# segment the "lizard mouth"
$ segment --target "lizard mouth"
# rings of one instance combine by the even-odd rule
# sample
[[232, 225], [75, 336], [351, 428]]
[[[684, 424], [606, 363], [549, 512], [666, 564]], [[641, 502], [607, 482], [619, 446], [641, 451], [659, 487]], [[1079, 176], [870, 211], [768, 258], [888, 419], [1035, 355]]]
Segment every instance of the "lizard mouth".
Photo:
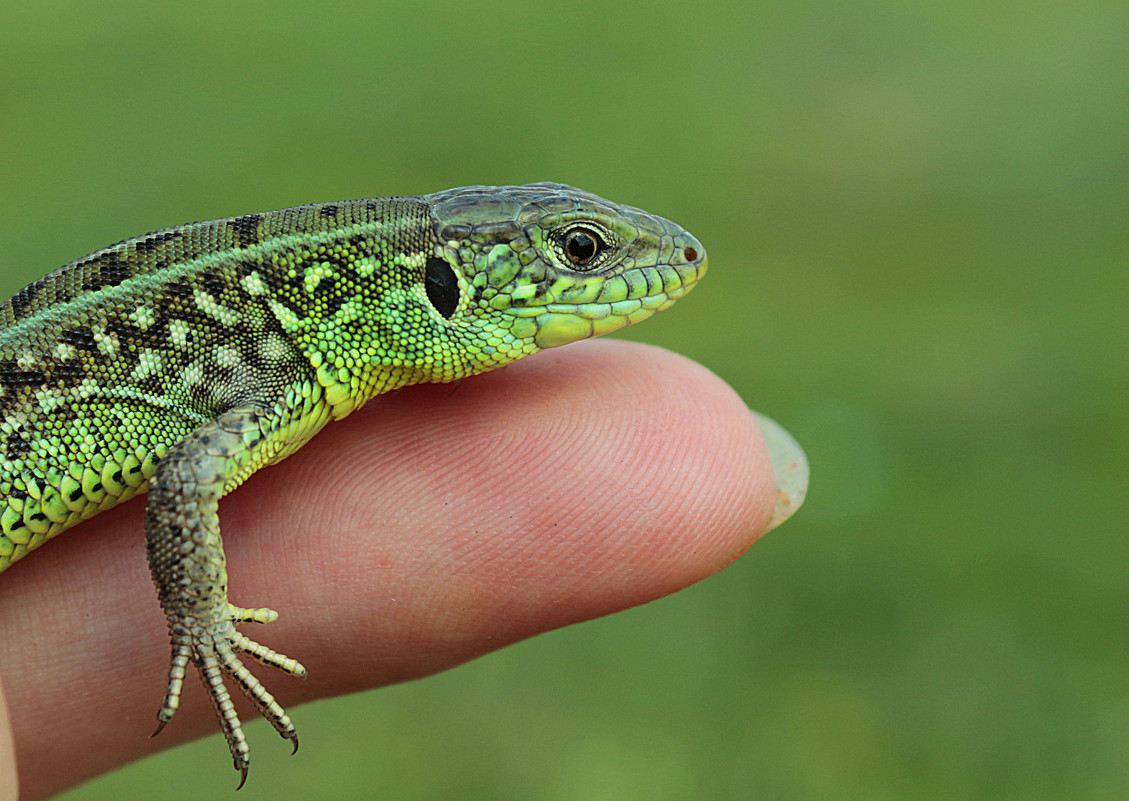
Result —
[[[683, 260], [673, 263], [637, 269], [609, 281], [601, 297], [593, 302], [570, 303], [550, 302], [540, 306], [525, 308], [537, 330], [533, 338], [540, 348], [554, 347], [579, 340], [609, 333], [639, 322], [668, 307], [692, 290], [709, 267], [704, 249], [693, 239], [694, 243], [683, 246]], [[618, 293], [623, 299], [614, 299]]]

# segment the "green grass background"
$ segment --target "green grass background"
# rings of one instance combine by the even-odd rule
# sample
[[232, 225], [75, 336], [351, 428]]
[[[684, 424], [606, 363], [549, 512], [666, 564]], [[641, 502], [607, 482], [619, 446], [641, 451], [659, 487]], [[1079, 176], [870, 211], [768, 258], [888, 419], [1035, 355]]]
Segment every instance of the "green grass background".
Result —
[[[992, 4], [962, 0], [889, 0], [532, 2], [134, 2], [66, 3], [41, 0], [0, 9], [0, 280], [5, 293], [103, 244], [165, 225], [320, 200], [427, 191], [468, 184], [561, 180], [677, 219], [708, 245], [712, 274], [688, 300], [628, 334], [697, 358], [729, 381], [752, 406], [777, 418], [807, 447], [814, 477], [806, 507], [728, 570], [680, 594], [626, 613], [540, 637], [423, 682], [296, 709], [304, 747], [293, 760], [261, 722], [251, 725], [256, 765], [240, 798], [431, 799], [1123, 799], [1129, 795], [1129, 600], [1125, 473], [1129, 458], [1128, 236], [1129, 74], [1124, 56], [1129, 4], [1119, 2]], [[226, 797], [235, 778], [218, 735], [104, 777], [63, 796], [68, 800]]]

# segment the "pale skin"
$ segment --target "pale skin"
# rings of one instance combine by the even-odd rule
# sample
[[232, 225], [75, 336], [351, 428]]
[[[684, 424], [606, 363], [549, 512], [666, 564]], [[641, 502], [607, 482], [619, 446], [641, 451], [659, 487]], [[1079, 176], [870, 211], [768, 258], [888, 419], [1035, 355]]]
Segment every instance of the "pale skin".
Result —
[[[571, 345], [452, 386], [429, 384], [378, 398], [342, 422], [332, 424], [285, 463], [259, 472], [220, 505], [233, 602], [279, 609], [280, 620], [247, 633], [306, 664], [311, 679], [297, 680], [253, 664], [253, 670], [301, 723], [300, 702], [426, 676], [534, 634], [647, 602], [692, 584], [731, 563], [758, 538], [770, 517], [777, 490], [756, 423], [739, 397], [707, 369], [662, 349], [622, 342], [596, 341]], [[152, 586], [144, 551], [144, 500], [117, 507], [54, 540], [0, 577], [0, 669], [7, 677], [7, 705], [0, 694], [0, 801], [16, 798], [16, 765], [21, 799], [42, 799], [152, 752], [216, 732], [216, 723], [203, 689], [190, 682], [177, 717], [152, 740], [168, 660], [167, 629]], [[260, 727], [253, 748], [288, 747]]]

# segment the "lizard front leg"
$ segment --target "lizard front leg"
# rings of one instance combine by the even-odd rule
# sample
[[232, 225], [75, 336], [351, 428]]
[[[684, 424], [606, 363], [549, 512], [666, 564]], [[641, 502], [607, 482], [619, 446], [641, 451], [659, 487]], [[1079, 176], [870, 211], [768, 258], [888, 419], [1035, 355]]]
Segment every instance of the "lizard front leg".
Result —
[[249, 639], [236, 630], [236, 625], [249, 622], [268, 623], [277, 618], [277, 613], [266, 608], [244, 609], [228, 603], [226, 566], [217, 513], [219, 499], [266, 461], [262, 446], [279, 421], [273, 410], [251, 406], [230, 410], [192, 432], [163, 457], [150, 480], [146, 527], [147, 550], [153, 579], [168, 622], [172, 647], [167, 689], [158, 717], [158, 733], [176, 712], [187, 666], [193, 664], [202, 677], [228, 743], [242, 785], [247, 775], [249, 748], [223, 677], [231, 677], [280, 734], [298, 746], [296, 731], [287, 713], [241, 662], [238, 653], [297, 677], [306, 677], [304, 666]]

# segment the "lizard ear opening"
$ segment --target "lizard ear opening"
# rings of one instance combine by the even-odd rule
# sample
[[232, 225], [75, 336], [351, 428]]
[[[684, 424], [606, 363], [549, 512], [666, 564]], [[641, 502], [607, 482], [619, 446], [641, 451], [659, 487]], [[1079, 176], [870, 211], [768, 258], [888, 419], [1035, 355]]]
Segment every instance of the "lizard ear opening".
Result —
[[427, 260], [425, 268], [425, 286], [427, 297], [437, 312], [445, 319], [450, 319], [457, 307], [459, 299], [459, 289], [456, 275], [448, 262], [440, 258], [432, 257]]

